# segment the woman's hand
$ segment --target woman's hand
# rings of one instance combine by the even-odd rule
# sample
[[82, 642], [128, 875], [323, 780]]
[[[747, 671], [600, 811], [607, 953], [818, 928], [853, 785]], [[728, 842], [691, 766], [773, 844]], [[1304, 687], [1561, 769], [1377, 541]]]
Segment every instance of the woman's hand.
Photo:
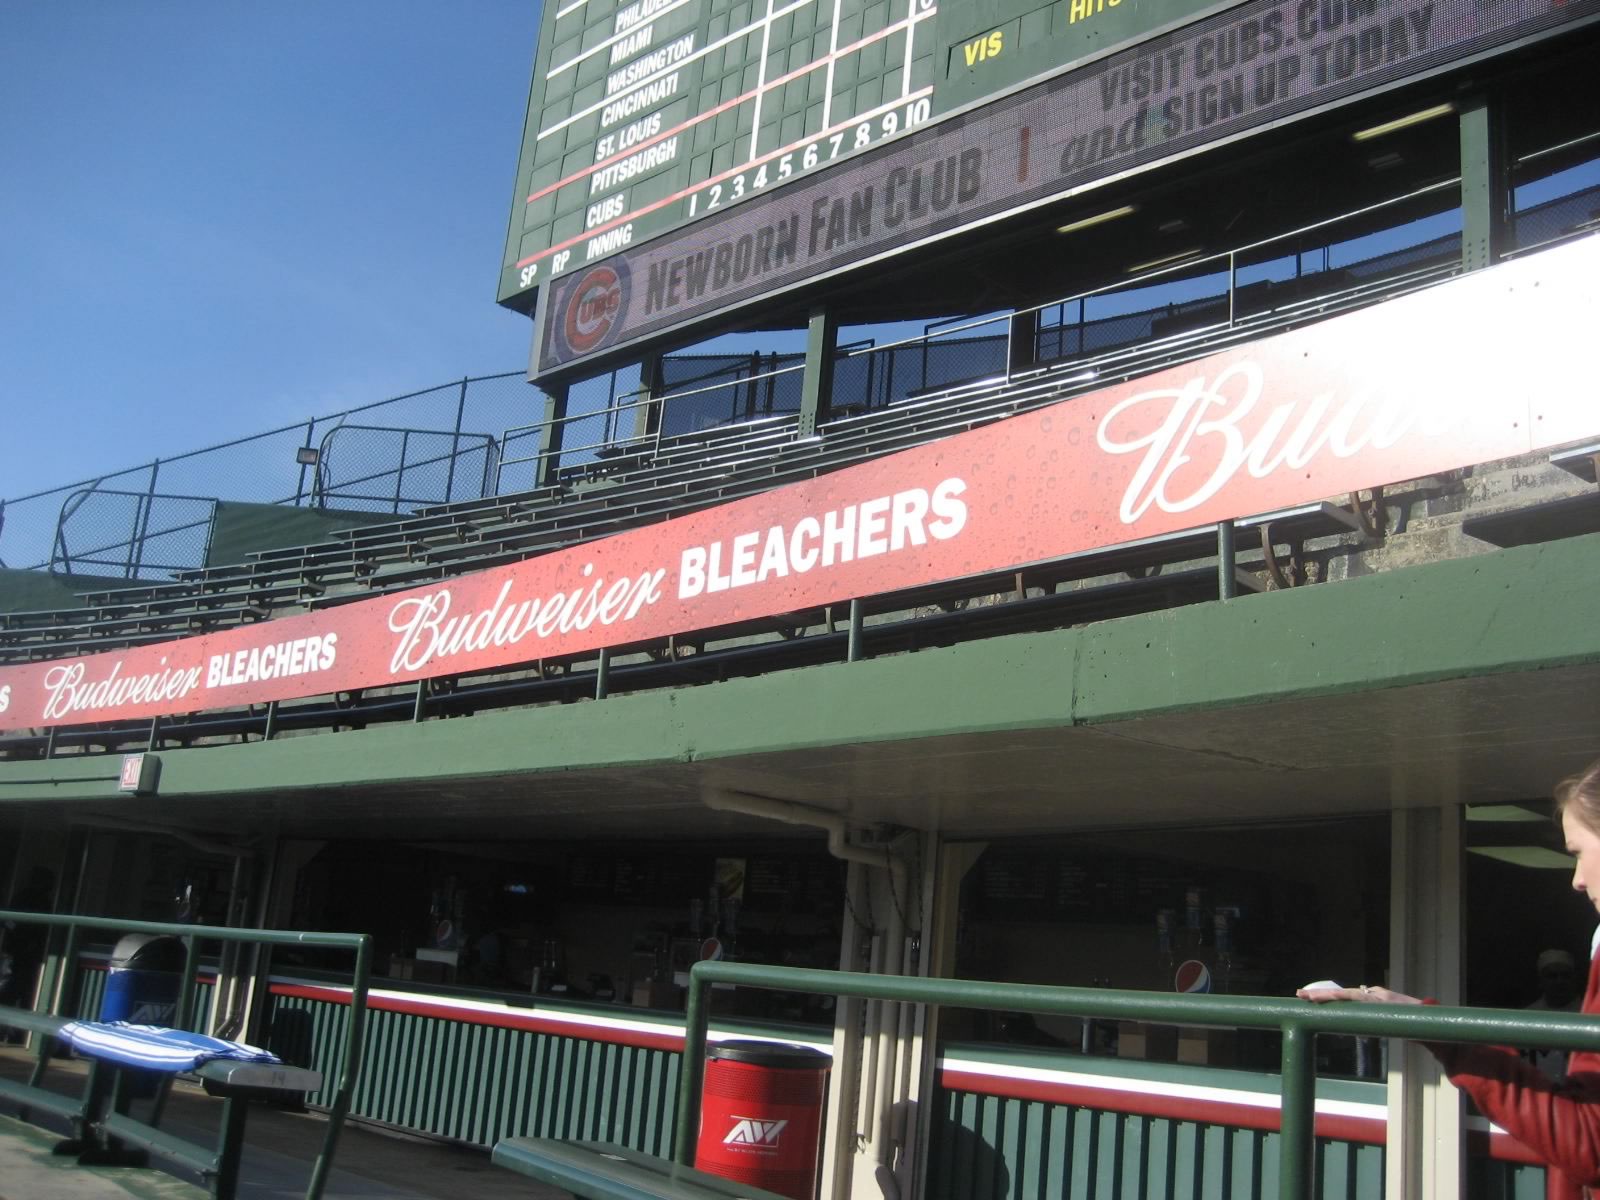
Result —
[[1336, 986], [1312, 985], [1297, 990], [1296, 995], [1300, 998], [1316, 1003], [1343, 1001], [1362, 1003], [1377, 1003], [1423, 1005], [1423, 1000], [1380, 986], [1340, 987]]

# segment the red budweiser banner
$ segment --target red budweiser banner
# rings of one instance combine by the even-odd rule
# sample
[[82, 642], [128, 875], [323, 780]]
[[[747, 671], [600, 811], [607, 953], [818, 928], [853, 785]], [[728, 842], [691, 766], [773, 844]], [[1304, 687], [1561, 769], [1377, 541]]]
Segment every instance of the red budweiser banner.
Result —
[[798, 485], [510, 566], [334, 609], [136, 649], [0, 669], [0, 731], [182, 713], [497, 669], [1026, 564], [1600, 436], [1600, 400], [1594, 393], [1590, 346], [1599, 323], [1600, 238], [1586, 241]]

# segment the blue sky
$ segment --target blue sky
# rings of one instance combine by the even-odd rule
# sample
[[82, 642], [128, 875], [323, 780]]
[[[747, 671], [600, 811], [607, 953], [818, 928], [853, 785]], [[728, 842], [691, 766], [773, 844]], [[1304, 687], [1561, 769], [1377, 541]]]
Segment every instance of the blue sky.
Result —
[[522, 369], [527, 359], [530, 323], [494, 304], [537, 35], [539, 0], [14, 0], [0, 5], [0, 495], [8, 498], [450, 379]]

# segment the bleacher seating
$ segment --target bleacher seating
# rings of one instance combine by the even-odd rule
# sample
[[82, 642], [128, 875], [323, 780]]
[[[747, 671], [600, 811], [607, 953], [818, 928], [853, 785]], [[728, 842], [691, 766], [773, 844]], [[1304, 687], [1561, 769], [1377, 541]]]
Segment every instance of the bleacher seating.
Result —
[[[558, 483], [512, 494], [430, 507], [393, 521], [340, 531], [327, 543], [254, 552], [241, 562], [183, 571], [174, 582], [104, 590], [83, 596], [81, 608], [0, 616], [0, 662], [34, 661], [153, 642], [363, 599], [581, 544], [876, 459], [1431, 284], [1453, 273], [1453, 264], [1435, 263], [1399, 277], [1310, 298], [1299, 296], [1249, 318], [1033, 368], [1009, 379], [985, 379], [865, 411], [843, 396], [813, 435], [802, 437], [797, 417], [783, 415], [663, 438], [644, 455], [631, 448], [594, 471], [572, 470]], [[875, 623], [863, 632], [863, 647], [873, 653], [1011, 629], [1087, 620], [1217, 595], [1215, 533], [1199, 531], [1083, 555], [1008, 577], [964, 580], [911, 594], [873, 597], [860, 607]], [[444, 712], [593, 694], [597, 657], [539, 664], [522, 680], [457, 681], [454, 685], [273, 706], [164, 722], [159, 736], [185, 744], [205, 738], [259, 736], [266, 730], [316, 725], [349, 726]], [[671, 639], [666, 646], [620, 648], [608, 654], [610, 691], [716, 677], [841, 656], [840, 612], [829, 609]], [[1261, 535], [1261, 547], [1241, 550], [1239, 559], [1279, 585], [1286, 581], [1273, 548], [1352, 532], [1354, 521], [1332, 504], [1241, 522]], [[59, 732], [59, 740], [109, 748], [150, 735], [149, 723]], [[0, 753], [42, 753], [47, 738], [8, 738]], [[979, 597], [1008, 597], [1009, 603], [961, 607]]]

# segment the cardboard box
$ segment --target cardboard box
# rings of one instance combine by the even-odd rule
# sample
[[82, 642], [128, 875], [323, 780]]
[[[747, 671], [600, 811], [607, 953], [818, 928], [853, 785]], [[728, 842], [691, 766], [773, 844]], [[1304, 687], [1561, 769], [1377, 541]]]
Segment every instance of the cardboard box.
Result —
[[1166, 1025], [1153, 1025], [1124, 1021], [1117, 1024], [1118, 1035], [1117, 1048], [1118, 1056], [1124, 1058], [1166, 1062], [1173, 1061], [1177, 1052], [1178, 1031], [1177, 1027]]
[[679, 1007], [678, 998], [678, 989], [667, 981], [643, 981], [635, 983], [632, 993], [632, 1002], [633, 1006], [660, 1009], [675, 1009]]
[[1237, 1036], [1235, 1030], [1184, 1027], [1178, 1031], [1177, 1062], [1211, 1065], [1231, 1065], [1237, 1060]]

